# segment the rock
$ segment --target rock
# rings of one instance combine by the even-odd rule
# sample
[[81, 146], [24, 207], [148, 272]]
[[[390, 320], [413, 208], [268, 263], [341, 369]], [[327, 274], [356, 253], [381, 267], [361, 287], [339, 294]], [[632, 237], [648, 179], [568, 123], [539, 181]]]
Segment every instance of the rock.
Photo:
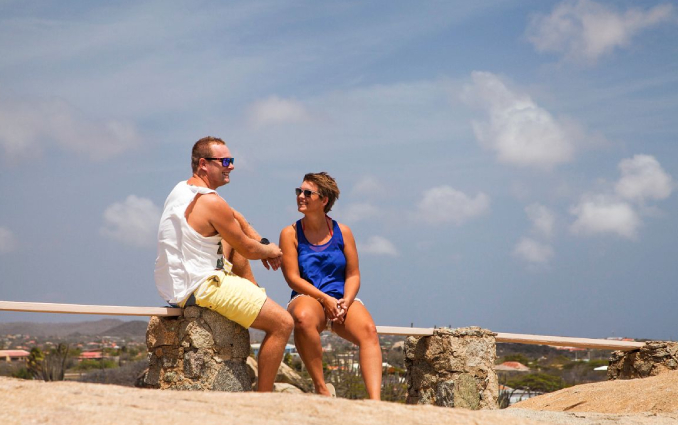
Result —
[[[286, 364], [281, 362], [275, 380], [275, 385], [284, 383], [294, 386], [299, 389], [299, 392], [312, 392], [313, 386], [311, 382], [303, 378], [295, 371]], [[250, 376], [253, 377], [252, 382], [254, 385], [258, 376], [258, 362], [252, 357], [248, 357], [247, 361], [247, 365]]]
[[305, 393], [302, 390], [295, 386], [291, 384], [287, 383], [280, 383], [276, 382], [275, 384], [274, 382], [274, 388], [273, 392], [280, 393], [297, 394], [301, 394]]
[[436, 329], [433, 336], [407, 338], [405, 345], [408, 393], [406, 403], [411, 404], [430, 404], [449, 407], [460, 407], [470, 409], [497, 409], [498, 384], [494, 366], [496, 355], [495, 333], [476, 327], [453, 329]]
[[275, 381], [277, 383], [285, 383], [290, 384], [298, 388], [304, 392], [312, 392], [312, 384], [307, 380], [303, 378], [295, 371], [285, 363], [281, 363], [276, 376]]
[[250, 356], [249, 355], [246, 361], [246, 362], [248, 373], [250, 377], [250, 378], [253, 390], [258, 380], [258, 364], [255, 358]]
[[252, 390], [252, 379], [246, 363], [250, 348], [248, 330], [213, 311], [196, 306], [189, 306], [184, 311], [184, 315], [180, 317], [152, 317], [149, 322], [147, 333], [147, 346], [149, 353], [149, 367], [141, 382], [143, 386], [160, 389], [226, 391], [233, 392], [248, 391]]
[[625, 379], [644, 378], [657, 375], [671, 371], [678, 370], [678, 342], [654, 341], [648, 341], [645, 345], [638, 350], [634, 350], [629, 352], [619, 351], [613, 352], [610, 359], [610, 363], [608, 367], [608, 379], [612, 380], [619, 379]]

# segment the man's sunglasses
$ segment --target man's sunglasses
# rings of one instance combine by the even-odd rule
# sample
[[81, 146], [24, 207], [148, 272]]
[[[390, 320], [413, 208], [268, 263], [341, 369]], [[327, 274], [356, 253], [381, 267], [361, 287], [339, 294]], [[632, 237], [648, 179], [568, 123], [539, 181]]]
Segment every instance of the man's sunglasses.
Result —
[[223, 158], [205, 158], [203, 159], [210, 160], [214, 160], [221, 161], [221, 163], [223, 167], [227, 167], [232, 164], [234, 164], [234, 158], [232, 157], [225, 157]]
[[306, 198], [312, 197], [311, 196], [312, 194], [316, 194], [320, 197], [322, 197], [322, 195], [318, 192], [306, 189], [296, 188], [295, 189], [296, 196], [300, 196], [303, 193]]

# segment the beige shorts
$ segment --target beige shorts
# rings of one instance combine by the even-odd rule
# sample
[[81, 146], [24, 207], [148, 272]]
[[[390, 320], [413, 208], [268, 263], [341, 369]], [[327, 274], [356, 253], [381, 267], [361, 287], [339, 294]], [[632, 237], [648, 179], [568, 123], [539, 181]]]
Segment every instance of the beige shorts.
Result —
[[248, 280], [240, 277], [230, 272], [219, 271], [210, 277], [195, 290], [193, 294], [197, 305], [215, 311], [246, 328], [250, 327], [259, 314], [266, 299], [265, 289], [257, 286]]

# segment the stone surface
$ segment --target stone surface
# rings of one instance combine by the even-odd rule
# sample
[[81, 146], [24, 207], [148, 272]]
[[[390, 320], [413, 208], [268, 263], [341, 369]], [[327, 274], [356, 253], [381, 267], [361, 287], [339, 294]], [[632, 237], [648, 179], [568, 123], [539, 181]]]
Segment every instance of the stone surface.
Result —
[[313, 390], [313, 386], [311, 382], [301, 377], [298, 373], [285, 363], [281, 363], [276, 376], [275, 381], [277, 383], [284, 383], [292, 385], [298, 388], [303, 392], [310, 392]]
[[614, 414], [632, 414], [645, 412], [654, 414], [671, 413], [678, 413], [678, 371], [670, 371], [659, 375], [642, 379], [605, 381], [596, 383], [578, 385], [522, 401], [513, 405], [506, 410], [519, 409], [525, 409], [570, 412], [590, 412]]
[[[590, 401], [577, 407], [597, 405], [615, 413], [557, 412], [520, 409], [509, 409], [490, 411], [473, 411], [462, 409], [447, 409], [430, 406], [368, 401], [358, 401], [304, 394], [276, 394], [160, 391], [111, 385], [57, 382], [29, 381], [0, 376], [0, 424], [7, 425], [40, 424], [57, 425], [83, 424], [92, 425], [118, 425], [122, 424], [151, 425], [166, 422], [193, 425], [232, 423], [240, 425], [275, 425], [304, 424], [335, 425], [358, 424], [364, 425], [425, 424], [486, 425], [570, 424], [577, 425], [675, 425], [678, 421], [678, 396], [665, 392], [670, 388], [678, 388], [678, 372], [639, 380], [620, 380], [569, 388], [572, 394], [580, 387], [594, 389], [604, 385], [599, 392], [584, 391], [585, 397], [577, 401]], [[618, 402], [619, 398], [636, 401], [637, 414], [623, 414]], [[676, 413], [649, 413], [659, 403], [663, 403], [663, 411]], [[596, 401], [602, 396], [607, 396], [603, 404]], [[656, 386], [661, 381], [664, 386]]]
[[280, 383], [276, 382], [275, 384], [274, 382], [274, 389], [273, 391], [277, 393], [298, 394], [303, 394], [304, 392], [299, 388], [291, 384], [287, 383]]
[[439, 406], [456, 407], [471, 409], [497, 409], [498, 384], [494, 366], [496, 355], [495, 334], [490, 331], [476, 327], [453, 329], [436, 329], [433, 336], [419, 337], [409, 337], [405, 344], [408, 392], [406, 403], [411, 404], [431, 404]]
[[[308, 379], [304, 379], [295, 371], [285, 363], [281, 363], [277, 372], [275, 379], [275, 385], [280, 384], [286, 384], [294, 386], [301, 392], [313, 392], [313, 387], [312, 382]], [[254, 385], [258, 376], [258, 361], [252, 357], [247, 358], [247, 369], [254, 387]], [[287, 388], [282, 386], [279, 388]], [[280, 393], [276, 389], [273, 390]]]
[[213, 311], [196, 306], [186, 307], [183, 317], [152, 317], [149, 322], [147, 333], [147, 346], [149, 354], [149, 369], [141, 381], [145, 387], [194, 391], [201, 390], [239, 392], [251, 390], [253, 382], [246, 363], [250, 351], [249, 334], [248, 330]]
[[610, 359], [610, 363], [608, 367], [608, 380], [644, 378], [657, 375], [671, 371], [678, 370], [678, 342], [654, 341], [648, 341], [642, 348], [630, 352], [618, 351], [613, 352]]

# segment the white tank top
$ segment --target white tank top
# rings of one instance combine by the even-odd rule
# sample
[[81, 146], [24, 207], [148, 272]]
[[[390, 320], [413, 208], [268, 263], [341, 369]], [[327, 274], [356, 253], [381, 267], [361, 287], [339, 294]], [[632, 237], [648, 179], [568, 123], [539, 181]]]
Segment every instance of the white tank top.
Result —
[[216, 270], [223, 268], [224, 262], [222, 251], [220, 235], [205, 237], [196, 232], [188, 223], [185, 217], [185, 212], [188, 206], [198, 194], [212, 194], [217, 192], [208, 188], [189, 185], [184, 181], [176, 185], [166, 200], [163, 213], [160, 222], [158, 236], [158, 255], [155, 265], [155, 278], [156, 286], [161, 296], [168, 302], [172, 304], [177, 304], [190, 296], [195, 289], [209, 277], [214, 275]]

